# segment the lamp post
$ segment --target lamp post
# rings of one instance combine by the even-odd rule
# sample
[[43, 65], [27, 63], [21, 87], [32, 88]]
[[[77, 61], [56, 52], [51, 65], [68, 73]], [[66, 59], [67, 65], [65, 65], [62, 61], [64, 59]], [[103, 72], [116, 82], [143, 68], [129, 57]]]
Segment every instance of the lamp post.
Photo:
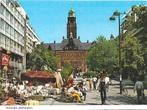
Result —
[[120, 17], [121, 15], [126, 14], [124, 13], [126, 12], [122, 13], [118, 11], [115, 11], [111, 17], [110, 16], [110, 20], [115, 20], [116, 17], [118, 17], [118, 26], [119, 36], [118, 34], [119, 42], [119, 59], [118, 63], [119, 67], [120, 79], [120, 94], [122, 94], [122, 78], [121, 65], [121, 30]]
[[94, 65], [94, 71], [96, 74], [96, 41], [93, 42], [94, 48], [94, 54], [95, 58]]

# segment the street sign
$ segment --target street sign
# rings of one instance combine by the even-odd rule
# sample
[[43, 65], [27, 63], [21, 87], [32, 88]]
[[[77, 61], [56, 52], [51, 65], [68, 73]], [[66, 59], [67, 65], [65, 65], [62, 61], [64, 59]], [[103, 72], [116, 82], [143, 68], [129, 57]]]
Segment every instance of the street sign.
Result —
[[8, 65], [9, 64], [9, 60], [10, 56], [6, 54], [2, 54], [2, 65]]

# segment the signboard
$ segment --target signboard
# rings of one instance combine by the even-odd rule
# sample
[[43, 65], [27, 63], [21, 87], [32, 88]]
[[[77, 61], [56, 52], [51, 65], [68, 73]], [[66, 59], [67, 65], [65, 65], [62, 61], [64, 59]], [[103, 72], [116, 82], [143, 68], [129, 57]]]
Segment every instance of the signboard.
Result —
[[9, 63], [10, 56], [6, 54], [2, 54], [2, 65], [8, 65]]

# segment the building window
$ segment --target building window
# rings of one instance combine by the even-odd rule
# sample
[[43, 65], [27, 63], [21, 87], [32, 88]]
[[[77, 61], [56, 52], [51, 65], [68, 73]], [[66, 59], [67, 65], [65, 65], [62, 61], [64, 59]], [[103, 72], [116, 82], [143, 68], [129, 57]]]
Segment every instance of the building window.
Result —
[[13, 10], [13, 5], [14, 4], [10, 3], [10, 10], [14, 11]]
[[4, 20], [2, 19], [0, 19], [0, 27], [3, 31], [4, 29]]
[[6, 9], [5, 17], [6, 15], [6, 20], [7, 18], [10, 22], [10, 14]]
[[1, 35], [1, 42], [4, 47], [5, 44], [5, 37], [2, 33]]
[[6, 22], [5, 29], [8, 34], [10, 34], [10, 27]]
[[4, 7], [1, 3], [0, 5], [0, 14], [4, 15], [5, 8]]
[[23, 46], [21, 46], [21, 52], [23, 52]]
[[6, 5], [9, 6], [9, 0], [6, 0]]
[[12, 24], [13, 26], [14, 24], [14, 19], [13, 15], [10, 15], [10, 21]]
[[13, 38], [14, 34], [14, 30], [11, 26], [11, 35]]

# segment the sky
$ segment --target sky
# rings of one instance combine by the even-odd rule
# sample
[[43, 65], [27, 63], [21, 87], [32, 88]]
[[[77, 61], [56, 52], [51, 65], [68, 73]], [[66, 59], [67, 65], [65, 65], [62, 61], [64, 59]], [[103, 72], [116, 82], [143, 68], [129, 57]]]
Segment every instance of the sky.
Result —
[[[117, 37], [118, 33], [118, 23], [117, 18], [115, 21], [111, 21], [108, 19], [112, 16], [113, 12], [117, 10], [121, 12], [126, 12], [134, 5], [147, 5], [147, 1], [141, 1], [143, 0], [135, 1], [106, 1], [86, 1], [88, 0], [83, 1], [65, 0], [67, 1], [56, 0], [52, 1], [48, 0], [19, 0], [20, 3], [26, 12], [28, 14], [30, 23], [37, 34], [41, 41], [48, 43], [53, 43], [54, 41], [59, 42], [63, 41], [62, 40], [63, 36], [66, 37], [67, 29], [66, 31], [67, 23], [68, 11], [72, 8], [74, 9], [76, 14], [77, 28], [77, 35], [81, 37], [80, 38], [82, 42], [86, 42], [88, 40], [91, 42], [95, 40], [100, 35], [102, 35], [109, 39], [111, 34], [112, 34]], [[121, 18], [122, 19], [124, 15], [122, 15]]]

